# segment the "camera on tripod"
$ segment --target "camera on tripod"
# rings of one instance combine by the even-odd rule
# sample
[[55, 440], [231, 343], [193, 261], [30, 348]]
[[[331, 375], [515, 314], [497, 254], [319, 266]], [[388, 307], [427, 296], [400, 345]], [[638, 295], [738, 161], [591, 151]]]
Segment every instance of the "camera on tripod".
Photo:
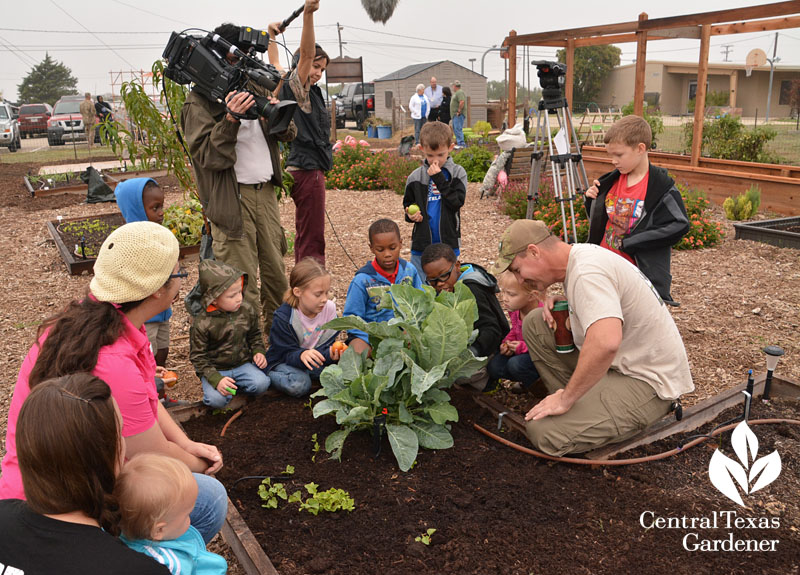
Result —
[[[248, 27], [241, 27], [238, 44], [247, 51], [242, 50], [217, 34], [209, 33], [202, 37], [173, 32], [162, 55], [168, 64], [164, 71], [166, 77], [181, 85], [194, 83], [193, 90], [213, 101], [224, 102], [227, 93], [245, 91], [253, 95], [256, 104], [245, 113], [239, 115], [240, 119], [254, 120], [263, 117], [268, 119], [271, 134], [285, 131], [292, 119], [297, 103], [288, 99], [272, 105], [267, 97], [252, 94], [246, 87], [250, 81], [272, 92], [281, 80], [281, 74], [276, 68], [255, 58], [254, 52], [266, 52], [269, 39], [268, 33]], [[231, 55], [235, 63], [228, 61], [226, 55]]]
[[[553, 104], [562, 105], [562, 87], [567, 70], [566, 65], [558, 62], [548, 61], [534, 61], [531, 63], [537, 67], [537, 73], [542, 91], [542, 98], [546, 104]], [[549, 109], [553, 106], [546, 106]]]

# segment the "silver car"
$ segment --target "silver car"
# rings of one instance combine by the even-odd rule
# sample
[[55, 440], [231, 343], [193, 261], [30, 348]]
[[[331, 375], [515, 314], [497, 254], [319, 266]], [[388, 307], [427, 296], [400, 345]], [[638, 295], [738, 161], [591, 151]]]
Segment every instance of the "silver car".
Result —
[[21, 146], [21, 138], [18, 120], [18, 110], [7, 103], [3, 101], [0, 105], [0, 146], [4, 147], [8, 147], [10, 152], [16, 152]]

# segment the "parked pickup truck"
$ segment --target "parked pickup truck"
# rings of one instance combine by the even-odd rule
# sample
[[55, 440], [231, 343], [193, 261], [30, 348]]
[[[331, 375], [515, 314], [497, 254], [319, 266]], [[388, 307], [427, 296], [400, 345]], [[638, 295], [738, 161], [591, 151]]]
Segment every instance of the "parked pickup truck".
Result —
[[365, 118], [369, 115], [374, 115], [375, 109], [375, 104], [374, 83], [363, 83], [363, 97], [362, 95], [362, 83], [354, 83], [345, 85], [337, 100], [337, 106], [343, 107], [346, 120], [354, 120], [359, 130], [363, 129], [363, 125]]

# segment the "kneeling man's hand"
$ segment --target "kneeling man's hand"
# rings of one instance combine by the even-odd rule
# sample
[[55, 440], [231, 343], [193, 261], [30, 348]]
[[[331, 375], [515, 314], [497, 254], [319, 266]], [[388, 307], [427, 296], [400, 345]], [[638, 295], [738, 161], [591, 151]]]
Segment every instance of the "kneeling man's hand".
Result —
[[572, 403], [565, 398], [564, 389], [559, 389], [554, 393], [546, 397], [533, 407], [525, 416], [526, 421], [543, 419], [548, 416], [565, 414], [572, 407]]

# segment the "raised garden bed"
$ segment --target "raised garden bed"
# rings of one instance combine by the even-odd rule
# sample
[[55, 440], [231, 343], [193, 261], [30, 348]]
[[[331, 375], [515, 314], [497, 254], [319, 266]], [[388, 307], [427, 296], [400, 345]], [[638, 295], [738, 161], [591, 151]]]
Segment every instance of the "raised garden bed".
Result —
[[[47, 222], [47, 227], [68, 270], [71, 275], [79, 275], [85, 272], [92, 273], [98, 250], [107, 236], [115, 229], [125, 223], [121, 213], [115, 212], [86, 217], [64, 218]], [[199, 254], [199, 244], [192, 246], [180, 246], [180, 259]]]
[[[475, 432], [473, 422], [495, 431], [497, 421], [467, 393], [454, 391], [453, 400], [461, 419], [451, 427], [455, 442], [453, 449], [421, 452], [416, 465], [406, 474], [398, 470], [386, 440], [379, 458], [371, 458], [371, 438], [366, 434], [351, 435], [340, 463], [327, 459], [323, 449], [314, 452], [314, 433], [319, 442], [337, 427], [332, 418], [314, 419], [302, 401], [272, 396], [251, 401], [221, 439], [218, 434], [232, 414], [210, 414], [183, 423], [191, 438], [219, 445], [226, 463], [218, 475], [249, 529], [281, 575], [324, 573], [335, 575], [433, 573], [496, 574], [563, 573], [662, 573], [735, 572], [786, 573], [800, 566], [800, 508], [796, 497], [800, 462], [800, 428], [787, 425], [753, 427], [760, 443], [759, 457], [778, 449], [784, 469], [777, 481], [750, 497], [746, 509], [735, 505], [712, 486], [706, 473], [716, 444], [712, 441], [661, 462], [626, 467], [578, 466], [545, 462], [508, 448]], [[312, 481], [322, 490], [334, 487], [346, 490], [355, 501], [355, 511], [311, 515], [282, 500], [276, 509], [264, 509], [257, 490], [261, 479], [241, 479], [247, 476], [280, 476], [287, 465], [295, 466], [295, 473], [281, 480], [290, 494]], [[724, 511], [741, 518], [764, 517], [780, 525], [772, 528], [645, 528], [641, 517], [718, 517]], [[682, 546], [687, 533], [698, 533], [697, 540], [755, 540], [779, 540], [774, 551], [741, 553], [688, 551]], [[798, 402], [791, 399], [775, 399], [771, 404], [753, 403], [751, 418], [797, 417]], [[632, 457], [674, 449], [678, 438], [669, 438], [630, 453]], [[740, 405], [719, 414], [717, 421], [724, 421], [742, 413]], [[429, 546], [414, 540], [434, 528]], [[507, 433], [507, 438], [525, 445], [525, 439], [515, 433]], [[729, 431], [720, 437], [731, 456]]]
[[800, 249], [800, 217], [782, 218], [734, 224], [735, 232], [735, 239], [740, 239], [756, 241], [780, 247], [786, 247]]
[[[37, 176], [24, 175], [24, 182], [31, 196], [38, 197], [69, 193], [74, 194], [86, 194], [88, 189], [87, 184], [80, 179], [80, 172], [68, 172], [55, 174], [44, 174]], [[123, 171], [103, 171], [104, 179], [109, 187], [113, 190], [116, 186], [118, 180], [140, 177], [158, 178], [167, 175], [167, 170], [159, 170]]]

